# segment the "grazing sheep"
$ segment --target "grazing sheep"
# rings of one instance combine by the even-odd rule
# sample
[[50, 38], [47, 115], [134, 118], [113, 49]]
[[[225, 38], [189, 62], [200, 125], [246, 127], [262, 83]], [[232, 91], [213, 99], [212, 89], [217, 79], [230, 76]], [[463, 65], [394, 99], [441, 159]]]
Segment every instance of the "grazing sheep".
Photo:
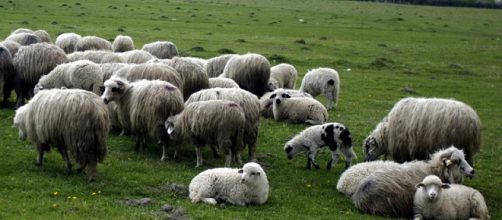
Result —
[[327, 108], [331, 110], [332, 108], [337, 106], [338, 98], [340, 90], [340, 83], [339, 76], [336, 70], [329, 68], [320, 68], [314, 69], [306, 73], [301, 84], [300, 91], [306, 92], [310, 94], [314, 97], [318, 96], [320, 94], [324, 94], [327, 99]]
[[176, 70], [169, 66], [163, 64], [157, 63], [144, 63], [146, 64], [130, 65], [122, 68], [115, 72], [116, 76], [126, 79], [131, 82], [143, 79], [150, 80], [160, 80], [168, 82], [172, 84], [177, 87], [181, 92], [184, 87], [182, 79]]
[[42, 42], [51, 43], [52, 43], [52, 40], [49, 33], [47, 31], [43, 30], [37, 30], [33, 33], [40, 38]]
[[80, 38], [78, 42], [75, 45], [75, 51], [100, 50], [112, 51], [112, 45], [108, 40], [95, 36], [86, 36], [81, 38]]
[[189, 186], [189, 197], [193, 203], [201, 202], [200, 201], [214, 205], [222, 201], [237, 205], [244, 206], [250, 204], [255, 204], [260, 205], [265, 203], [268, 199], [269, 185], [266, 174], [260, 165], [256, 163], [251, 162], [245, 164], [242, 169], [220, 168], [209, 169], [202, 172], [193, 178]]
[[63, 87], [70, 88], [76, 88], [85, 90], [90, 91], [98, 95], [102, 94], [100, 90], [103, 84], [103, 74], [99, 65], [87, 60], [83, 60], [79, 61], [73, 62], [59, 65], [55, 68], [48, 74], [41, 77], [39, 81], [35, 86], [34, 90], [35, 94], [42, 90], [54, 88], [59, 88]]
[[12, 32], [11, 31], [11, 36], [12, 34], [27, 33], [34, 33], [34, 31], [28, 28], [19, 28], [17, 29]]
[[62, 33], [57, 37], [55, 41], [55, 45], [56, 45], [65, 51], [66, 54], [69, 54], [74, 52], [75, 50], [75, 46], [77, 43], [82, 37], [79, 35], [75, 33]]
[[[443, 181], [451, 183], [463, 183], [464, 176], [473, 177], [475, 171], [465, 160], [463, 151], [452, 146], [452, 147], [438, 151], [431, 155], [431, 159], [427, 161], [417, 161], [409, 162], [395, 166], [376, 168], [370, 168], [374, 171], [369, 171], [369, 175], [365, 176], [359, 175], [342, 175], [339, 180], [347, 183], [356, 184], [357, 188], [352, 196], [352, 200], [356, 207], [366, 213], [397, 217], [412, 217], [413, 197], [415, 189], [415, 185], [421, 181], [426, 175], [438, 175]], [[362, 166], [353, 166], [345, 172], [354, 173], [360, 172], [361, 168], [376, 166], [383, 163], [371, 162], [367, 162]], [[347, 180], [343, 178], [363, 178], [358, 181], [358, 179]]]
[[238, 84], [234, 81], [232, 79], [226, 78], [222, 78], [218, 77], [216, 78], [209, 78], [208, 80], [209, 84], [209, 88], [239, 88]]
[[227, 63], [221, 76], [224, 77], [233, 79], [239, 86], [241, 88], [251, 92], [259, 97], [261, 97], [266, 91], [267, 84], [270, 77], [270, 64], [268, 60], [262, 55], [249, 53], [250, 54], [232, 56]]
[[148, 52], [154, 56], [160, 59], [170, 59], [178, 55], [178, 51], [177, 50], [176, 45], [171, 42], [167, 41], [157, 41], [155, 42], [149, 43], [144, 45], [142, 49], [143, 50]]
[[[177, 58], [182, 58], [191, 62], [192, 63], [199, 65], [200, 67], [204, 69], [204, 73], [205, 71], [204, 65], [205, 66], [207, 62], [205, 59], [197, 57], [179, 57]], [[177, 57], [173, 57], [173, 59], [175, 58]]]
[[308, 152], [306, 169], [311, 169], [312, 164], [317, 169], [319, 169], [319, 165], [315, 161], [316, 154], [321, 147], [328, 146], [331, 152], [331, 159], [327, 165], [327, 169], [331, 169], [333, 163], [337, 163], [340, 156], [340, 150], [346, 158], [345, 169], [351, 166], [352, 159], [356, 158], [356, 155], [352, 148], [352, 140], [350, 130], [342, 124], [338, 123], [324, 123], [326, 124], [312, 126], [307, 128], [287, 142], [284, 147], [284, 150], [290, 160], [299, 153], [304, 152]]
[[222, 74], [225, 67], [229, 59], [235, 55], [233, 54], [227, 54], [216, 57], [212, 58], [207, 60], [206, 64], [204, 66], [208, 75], [209, 78], [217, 77]]
[[184, 107], [182, 94], [178, 88], [168, 82], [157, 80], [141, 80], [130, 83], [126, 80], [118, 77], [112, 77], [104, 83], [105, 88], [102, 96], [103, 100], [106, 104], [113, 101], [117, 104], [118, 118], [122, 127], [136, 136], [136, 151], [146, 147], [146, 141], [147, 137], [160, 143], [163, 147], [162, 160], [166, 160], [166, 143], [168, 139], [164, 124], [165, 120], [170, 116], [180, 113]]
[[256, 149], [256, 144], [258, 133], [259, 124], [260, 116], [260, 106], [258, 98], [253, 94], [247, 91], [237, 88], [214, 88], [202, 90], [191, 95], [187, 100], [185, 104], [187, 104], [199, 101], [216, 100], [229, 100], [234, 102], [240, 105], [244, 112], [246, 120], [245, 127], [244, 140], [244, 144], [248, 145], [248, 161], [256, 161], [255, 153]]
[[102, 71], [103, 77], [103, 82], [109, 79], [114, 74], [123, 67], [129, 66], [132, 64], [122, 63], [101, 63], [99, 65]]
[[140, 50], [130, 50], [132, 51], [128, 51], [121, 53], [115, 53], [121, 56], [125, 63], [132, 63], [139, 64], [146, 63], [151, 60], [155, 58], [154, 56], [147, 52]]
[[92, 182], [96, 177], [96, 169], [97, 163], [103, 161], [107, 152], [106, 143], [106, 139], [110, 126], [110, 122], [107, 108], [99, 96], [90, 92], [82, 90], [66, 89], [53, 89], [41, 91], [25, 105], [19, 108], [16, 112], [14, 119], [14, 127], [19, 128], [19, 137], [23, 140], [28, 139], [37, 147], [38, 153], [37, 165], [42, 166], [44, 153], [49, 151], [52, 147], [56, 147], [61, 154], [66, 163], [68, 176], [72, 173], [72, 166], [69, 154], [80, 165], [76, 172], [80, 173], [87, 166], [88, 170], [87, 175]]
[[175, 57], [169, 61], [169, 65], [175, 69], [178, 73], [183, 82], [182, 91], [185, 101], [192, 94], [203, 89], [209, 88], [209, 84], [208, 77], [206, 73], [204, 68], [191, 60], [183, 57]]
[[444, 184], [438, 176], [430, 175], [425, 177], [422, 182], [416, 185], [417, 189], [414, 196], [414, 204], [413, 208], [415, 220], [430, 219], [490, 219], [487, 206], [481, 193], [477, 190], [467, 186], [456, 184]]
[[201, 166], [203, 162], [201, 148], [207, 144], [214, 146], [218, 146], [219, 150], [224, 152], [225, 156], [225, 167], [230, 167], [233, 158], [235, 163], [240, 163], [240, 156], [243, 146], [243, 138], [245, 118], [242, 108], [234, 102], [226, 100], [210, 100], [208, 101], [201, 101], [187, 104], [182, 112], [174, 116], [169, 117], [165, 123], [166, 130], [172, 139], [180, 143], [184, 140], [189, 140], [196, 145], [197, 167]]
[[261, 115], [266, 118], [272, 118], [273, 116], [273, 108], [274, 98], [270, 97], [278, 92], [284, 92], [292, 97], [304, 97], [313, 98], [310, 94], [296, 90], [279, 88], [271, 92], [269, 92], [263, 95], [260, 99]]
[[80, 60], [89, 60], [95, 63], [121, 63], [125, 62], [121, 55], [114, 53], [110, 51], [103, 51], [87, 50], [89, 51], [78, 52], [74, 52], [68, 55], [68, 62], [72, 62]]
[[269, 97], [274, 99], [273, 108], [273, 113], [274, 119], [278, 121], [283, 120], [287, 121], [289, 123], [298, 123], [321, 124], [328, 120], [328, 113], [325, 107], [318, 101], [312, 98], [304, 97], [292, 97], [284, 91], [277, 91]]
[[375, 160], [382, 154], [388, 155], [394, 160], [398, 162], [410, 161], [414, 159], [418, 159], [422, 160], [427, 159], [429, 154], [439, 149], [452, 145], [464, 150], [466, 154], [466, 160], [473, 165], [473, 156], [479, 151], [481, 142], [481, 123], [479, 118], [475, 111], [469, 106], [462, 102], [450, 99], [428, 98], [404, 98], [394, 105], [392, 109], [372, 133], [366, 138], [363, 150], [366, 156], [366, 160]]
[[130, 36], [118, 35], [117, 35], [113, 42], [112, 47], [113, 52], [124, 52], [134, 50], [134, 43], [131, 37]]
[[5, 41], [0, 42], [0, 45], [2, 45], [8, 49], [10, 51], [11, 57], [14, 57], [19, 49], [22, 45], [14, 41], [7, 40]]
[[278, 88], [293, 89], [295, 88], [295, 84], [297, 76], [297, 71], [294, 66], [284, 63], [282, 63], [272, 67], [270, 71], [270, 78], [268, 84], [268, 89], [269, 91], [273, 91]]
[[42, 42], [42, 39], [36, 35], [32, 33], [16, 33], [18, 34], [13, 34], [8, 36], [5, 40], [8, 41], [13, 41], [18, 43], [23, 46], [25, 46]]
[[54, 45], [46, 43], [39, 43], [21, 47], [16, 55], [13, 59], [13, 63], [16, 71], [16, 86], [15, 86], [17, 97], [16, 104], [16, 108], [20, 107], [24, 103], [24, 99], [32, 98], [33, 94], [33, 88], [42, 75], [46, 75], [54, 68], [58, 65], [67, 61], [66, 55], [62, 49]]
[[0, 45], [0, 93], [3, 94], [3, 100], [2, 105], [3, 107], [7, 107], [9, 97], [10, 97], [11, 92], [14, 88], [15, 87], [15, 83], [16, 71], [14, 67], [12, 58], [11, 54], [8, 49], [1, 44]]

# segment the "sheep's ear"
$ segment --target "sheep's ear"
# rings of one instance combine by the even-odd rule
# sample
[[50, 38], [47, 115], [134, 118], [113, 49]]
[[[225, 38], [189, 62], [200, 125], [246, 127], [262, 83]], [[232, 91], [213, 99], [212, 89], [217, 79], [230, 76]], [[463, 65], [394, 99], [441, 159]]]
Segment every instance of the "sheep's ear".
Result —
[[450, 185], [448, 184], [442, 184], [441, 187], [443, 189], [449, 189], [450, 187]]
[[275, 98], [277, 94], [275, 94], [275, 93], [271, 95], [270, 98], [271, 99]]
[[291, 98], [292, 97], [288, 94], [285, 94], [286, 99], [287, 98]]
[[238, 172], [238, 173], [242, 174], [243, 173], [243, 169], [239, 169]]
[[424, 184], [422, 183], [420, 183], [416, 185], [416, 187], [417, 189], [421, 187], [424, 187]]
[[352, 146], [352, 140], [350, 131], [347, 128], [343, 130], [340, 134], [340, 136], [339, 136], [342, 141], [349, 146]]

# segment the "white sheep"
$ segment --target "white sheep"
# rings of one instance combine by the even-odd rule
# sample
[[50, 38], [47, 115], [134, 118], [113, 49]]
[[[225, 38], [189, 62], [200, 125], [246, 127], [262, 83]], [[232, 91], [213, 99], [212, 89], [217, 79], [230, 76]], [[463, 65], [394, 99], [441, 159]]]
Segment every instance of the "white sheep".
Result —
[[154, 56], [147, 52], [142, 50], [131, 50], [129, 51], [128, 51], [120, 53], [115, 53], [118, 55], [123, 59], [125, 63], [132, 63], [139, 64], [146, 63], [151, 60], [155, 58]]
[[239, 86], [239, 87], [252, 93], [260, 97], [266, 92], [267, 84], [270, 77], [270, 64], [268, 60], [264, 56], [257, 54], [250, 53], [243, 55], [235, 55], [230, 58], [227, 63], [222, 74], [219, 76], [233, 79]]
[[50, 35], [47, 31], [43, 30], [37, 30], [33, 32], [34, 34], [40, 38], [42, 42], [51, 43], [52, 43], [52, 41]]
[[253, 204], [259, 205], [263, 204], [267, 201], [269, 192], [269, 185], [266, 173], [259, 164], [252, 162], [245, 164], [242, 169], [220, 168], [209, 169], [202, 172], [193, 178], [189, 186], [189, 197], [193, 203], [203, 202], [215, 205], [220, 201], [242, 206]]
[[56, 45], [65, 51], [66, 54], [69, 54], [74, 52], [75, 50], [75, 46], [77, 43], [82, 37], [79, 35], [75, 33], [62, 33], [57, 37], [55, 41], [55, 45]]
[[184, 87], [183, 81], [178, 72], [173, 68], [167, 65], [160, 63], [143, 63], [145, 64], [128, 65], [116, 71], [113, 75], [126, 79], [131, 82], [143, 79], [150, 80], [160, 80], [168, 82], [172, 84], [176, 87], [182, 92]]
[[303, 79], [301, 84], [300, 91], [306, 92], [310, 94], [315, 97], [321, 94], [325, 95], [327, 99], [327, 103], [326, 105], [327, 109], [331, 109], [337, 106], [338, 98], [340, 91], [340, 81], [338, 73], [336, 70], [329, 68], [317, 68], [319, 69], [314, 69], [307, 72]]
[[68, 61], [72, 62], [80, 60], [89, 60], [95, 63], [121, 63], [125, 62], [121, 55], [118, 53], [114, 53], [110, 51], [94, 50], [88, 50], [86, 51], [78, 51], [67, 55]]
[[268, 89], [269, 91], [273, 91], [278, 88], [293, 89], [295, 88], [295, 84], [297, 76], [297, 71], [294, 66], [291, 65], [286, 63], [282, 63], [275, 66], [271, 67], [270, 74], [270, 78], [268, 84]]
[[178, 55], [178, 52], [175, 44], [171, 42], [167, 41], [158, 41], [146, 44], [141, 49], [150, 53], [154, 56], [160, 59], [170, 59]]
[[287, 142], [284, 146], [284, 150], [286, 153], [288, 159], [292, 159], [296, 154], [303, 152], [308, 152], [307, 159], [307, 169], [311, 169], [312, 164], [317, 169], [319, 169], [319, 165], [315, 161], [316, 155], [319, 149], [324, 146], [328, 146], [331, 152], [331, 159], [327, 165], [327, 169], [331, 169], [333, 163], [337, 163], [341, 151], [346, 158], [345, 167], [346, 170], [351, 165], [352, 159], [356, 158], [356, 155], [352, 148], [352, 140], [350, 130], [342, 124], [338, 123], [324, 123], [326, 124], [312, 126], [307, 128]]
[[318, 101], [312, 98], [304, 97], [292, 97], [284, 91], [278, 91], [270, 97], [274, 99], [273, 108], [273, 115], [275, 120], [285, 120], [290, 123], [298, 123], [321, 124], [328, 120], [328, 113], [325, 107]]
[[284, 89], [280, 88], [273, 91], [265, 93], [260, 99], [260, 101], [261, 115], [266, 118], [270, 118], [273, 117], [273, 106], [275, 95], [273, 99], [270, 97], [278, 92], [282, 92], [282, 91], [288, 94], [292, 97], [303, 97], [314, 98], [308, 93], [299, 91], [299, 90], [288, 89]]
[[75, 51], [100, 50], [112, 51], [112, 44], [107, 40], [100, 37], [94, 36], [86, 36], [81, 38], [80, 38], [78, 42], [75, 45]]
[[217, 77], [215, 78], [209, 78], [208, 80], [209, 84], [209, 88], [239, 88], [239, 86], [236, 82], [231, 79], [227, 78], [223, 78]]
[[467, 186], [456, 184], [444, 184], [438, 176], [430, 175], [425, 177], [422, 182], [416, 185], [416, 191], [414, 197], [414, 204], [413, 208], [414, 214], [414, 220], [431, 219], [490, 219], [487, 206], [481, 193], [477, 190]]
[[222, 74], [225, 67], [228, 61], [234, 54], [226, 54], [224, 55], [218, 56], [207, 60], [206, 64], [204, 66], [208, 75], [209, 78], [217, 77], [221, 74]]
[[13, 41], [18, 43], [21, 45], [25, 46], [42, 42], [42, 39], [33, 33], [15, 33], [17, 34], [12, 34], [8, 36], [5, 40], [8, 41]]
[[202, 64], [201, 66], [197, 61], [190, 58], [182, 57], [175, 57], [167, 63], [178, 72], [180, 77], [183, 81], [182, 92], [185, 100], [192, 94], [203, 89], [209, 88], [209, 83], [207, 74]]
[[134, 43], [131, 37], [130, 36], [118, 35], [117, 35], [112, 44], [112, 51], [115, 52], [122, 52], [134, 50]]

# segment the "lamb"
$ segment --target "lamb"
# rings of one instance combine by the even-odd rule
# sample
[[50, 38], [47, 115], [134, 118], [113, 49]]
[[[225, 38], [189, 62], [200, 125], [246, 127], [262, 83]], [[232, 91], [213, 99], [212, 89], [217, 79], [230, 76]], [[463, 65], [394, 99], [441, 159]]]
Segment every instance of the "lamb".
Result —
[[56, 38], [55, 43], [57, 46], [64, 50], [66, 54], [69, 54], [74, 52], [75, 50], [75, 46], [77, 43], [82, 37], [79, 35], [75, 33], [62, 33]]
[[239, 86], [236, 82], [231, 79], [227, 78], [222, 78], [218, 77], [216, 78], [209, 78], [208, 80], [209, 84], [209, 88], [239, 88]]
[[256, 163], [251, 162], [245, 164], [242, 169], [218, 168], [210, 169], [202, 172], [193, 178], [189, 186], [189, 198], [191, 199], [192, 203], [203, 202], [215, 205], [220, 201], [224, 201], [233, 204], [243, 206], [250, 204], [255, 204], [260, 205], [265, 203], [268, 199], [269, 185], [266, 174], [260, 165]]
[[328, 113], [325, 107], [318, 101], [312, 98], [304, 97], [292, 97], [284, 91], [278, 91], [269, 97], [274, 99], [273, 108], [273, 114], [275, 121], [284, 120], [289, 123], [298, 123], [321, 124], [328, 120]]
[[0, 45], [0, 91], [3, 95], [3, 100], [2, 105], [3, 107], [7, 107], [8, 103], [8, 99], [10, 96], [11, 92], [14, 88], [15, 84], [15, 80], [16, 72], [13, 63], [12, 57], [10, 51], [5, 47], [1, 44]]
[[273, 108], [274, 98], [271, 98], [272, 95], [276, 94], [276, 92], [284, 92], [291, 96], [292, 97], [305, 97], [312, 98], [312, 97], [309, 93], [303, 92], [297, 90], [289, 89], [284, 89], [280, 88], [270, 92], [269, 92], [263, 95], [260, 99], [260, 101], [261, 115], [266, 118], [272, 118], [273, 116]]
[[25, 46], [42, 42], [42, 39], [33, 33], [19, 33], [15, 34], [12, 34], [8, 36], [5, 40], [8, 41], [13, 41], [18, 43], [21, 45]]
[[414, 196], [414, 204], [413, 208], [415, 220], [430, 219], [490, 219], [487, 206], [483, 196], [479, 191], [467, 186], [456, 184], [444, 184], [438, 176], [430, 175], [424, 178], [422, 182], [416, 185], [417, 189]]
[[89, 51], [78, 52], [74, 52], [68, 55], [68, 60], [69, 62], [73, 62], [79, 60], [89, 60], [95, 63], [121, 63], [125, 62], [121, 55], [110, 51], [103, 51], [87, 50]]
[[100, 50], [112, 51], [112, 45], [108, 40], [95, 36], [86, 36], [81, 38], [80, 38], [78, 42], [75, 45], [75, 51]]
[[338, 162], [340, 150], [346, 158], [345, 169], [351, 166], [352, 159], [357, 157], [352, 148], [352, 141], [351, 134], [348, 128], [342, 124], [338, 123], [324, 123], [326, 124], [312, 126], [307, 128], [287, 142], [284, 147], [288, 159], [292, 160], [294, 156], [302, 152], [308, 152], [306, 169], [311, 169], [312, 164], [317, 169], [319, 169], [319, 165], [315, 161], [316, 154], [321, 147], [326, 146], [330, 148], [332, 158], [327, 165], [328, 170], [332, 168], [332, 164]]
[[112, 44], [112, 48], [113, 52], [122, 52], [134, 50], [134, 43], [131, 37], [130, 36], [118, 35], [117, 35]]
[[193, 94], [187, 99], [185, 104], [201, 101], [214, 100], [229, 100], [234, 102], [240, 105], [244, 111], [245, 116], [246, 120], [245, 127], [244, 140], [244, 144], [248, 146], [248, 161], [256, 161], [255, 150], [256, 152], [256, 144], [258, 133], [259, 124], [260, 116], [260, 110], [259, 101], [257, 97], [253, 94], [247, 91], [237, 88], [213, 88], [209, 89], [202, 90]]
[[475, 111], [469, 106], [462, 102], [450, 99], [428, 98], [404, 98], [394, 105], [392, 109], [377, 128], [366, 138], [363, 150], [366, 156], [366, 160], [375, 160], [382, 154], [388, 155], [394, 160], [398, 162], [411, 161], [409, 160], [418, 159], [422, 160], [427, 159], [428, 155], [436, 150], [452, 145], [464, 150], [466, 154], [466, 160], [473, 165], [473, 156], [479, 151], [481, 142], [481, 123], [479, 118]]
[[268, 81], [270, 77], [270, 64], [268, 60], [262, 55], [249, 53], [244, 55], [236, 55], [230, 58], [225, 67], [223, 72], [221, 76], [224, 77], [233, 79], [239, 86], [239, 87], [248, 91], [260, 97], [265, 93]]
[[27, 139], [37, 147], [38, 152], [37, 165], [42, 167], [44, 153], [49, 151], [51, 147], [56, 147], [61, 154], [66, 163], [68, 176], [72, 173], [72, 166], [69, 154], [79, 164], [78, 173], [83, 171], [87, 166], [87, 174], [90, 181], [95, 180], [97, 163], [102, 162], [105, 158], [107, 152], [106, 143], [106, 139], [110, 125], [108, 111], [102, 100], [95, 94], [84, 90], [64, 89], [53, 89], [41, 91], [25, 105], [19, 108], [16, 112], [14, 119], [14, 127], [19, 128], [19, 137], [23, 140]]
[[20, 44], [14, 41], [7, 40], [0, 42], [0, 45], [2, 45], [8, 49], [10, 51], [11, 57], [14, 57], [21, 46]]
[[118, 70], [115, 74], [117, 76], [126, 79], [131, 82], [143, 79], [150, 80], [160, 80], [168, 82], [172, 84], [176, 87], [182, 92], [184, 84], [180, 76], [177, 71], [169, 66], [163, 64], [157, 63], [144, 63], [146, 64], [129, 65]]
[[233, 54], [226, 54], [217, 57], [213, 57], [213, 58], [207, 60], [206, 64], [204, 66], [208, 75], [209, 78], [217, 77], [221, 74], [222, 74], [225, 67], [229, 59], [235, 55]]
[[178, 51], [177, 50], [176, 45], [171, 42], [167, 41], [158, 41], [147, 44], [145, 44], [141, 49], [150, 53], [154, 56], [160, 59], [170, 59], [178, 55]]
[[31, 98], [33, 95], [33, 88], [41, 76], [47, 74], [58, 65], [67, 61], [65, 51], [54, 45], [46, 43], [39, 43], [21, 47], [16, 55], [13, 59], [13, 63], [16, 71], [16, 91], [17, 97], [16, 104], [16, 108], [20, 107], [23, 103], [25, 99]]
[[192, 60], [180, 57], [176, 57], [170, 60], [169, 65], [175, 69], [178, 73], [183, 82], [182, 91], [185, 101], [192, 94], [203, 89], [209, 88], [209, 84], [208, 77], [203, 67], [192, 61]]
[[103, 84], [103, 74], [99, 65], [87, 60], [83, 60], [79, 61], [73, 62], [59, 65], [55, 68], [48, 74], [41, 77], [39, 81], [36, 85], [34, 89], [35, 94], [39, 91], [44, 89], [59, 88], [63, 87], [70, 88], [76, 88], [90, 91], [98, 95], [102, 94], [100, 89]]
[[112, 77], [104, 83], [105, 88], [102, 97], [103, 101], [107, 104], [113, 101], [117, 104], [118, 116], [121, 125], [132, 134], [136, 136], [136, 151], [146, 147], [146, 141], [147, 137], [156, 141], [159, 141], [163, 148], [161, 160], [167, 159], [166, 154], [166, 143], [168, 139], [164, 124], [165, 120], [170, 116], [180, 113], [184, 108], [182, 96], [180, 90], [170, 83], [158, 80], [141, 80], [130, 83], [126, 80], [118, 77]]
[[310, 94], [314, 97], [316, 97], [320, 94], [324, 94], [327, 99], [327, 109], [331, 110], [332, 108], [337, 106], [338, 98], [340, 90], [340, 83], [339, 76], [336, 70], [329, 68], [318, 68], [307, 72], [303, 79], [301, 84], [300, 91], [306, 92]]
[[37, 30], [33, 32], [34, 34], [40, 38], [42, 42], [51, 43], [52, 43], [52, 41], [50, 35], [47, 31], [43, 30]]
[[139, 64], [146, 63], [151, 60], [154, 59], [154, 56], [147, 52], [140, 50], [130, 50], [132, 51], [128, 51], [121, 53], [115, 53], [118, 55], [123, 59], [125, 63], [132, 63]]
[[165, 123], [166, 130], [172, 139], [180, 143], [184, 140], [189, 140], [196, 145], [197, 167], [201, 166], [203, 162], [201, 149], [206, 143], [217, 147], [225, 153], [225, 167], [230, 167], [232, 159], [237, 163], [240, 163], [240, 156], [243, 146], [243, 139], [245, 119], [244, 113], [241, 107], [234, 102], [226, 100], [210, 100], [208, 101], [203, 101], [187, 104], [182, 112], [174, 116], [170, 116]]
[[[412, 217], [413, 197], [415, 189], [415, 185], [421, 181], [426, 175], [438, 175], [443, 181], [451, 183], [462, 183], [465, 175], [472, 178], [474, 175], [474, 170], [465, 160], [463, 151], [452, 146], [448, 148], [438, 151], [431, 155], [431, 159], [427, 161], [416, 161], [399, 164], [398, 167], [393, 166], [389, 167], [371, 168], [374, 171], [369, 171], [369, 175], [365, 176], [361, 175], [342, 175], [339, 180], [346, 183], [357, 184], [357, 188], [351, 197], [354, 204], [357, 208], [366, 213], [397, 217]], [[360, 172], [361, 168], [367, 167], [378, 166], [377, 162], [365, 162], [366, 165], [350, 167], [346, 172], [353, 173]], [[347, 180], [342, 178], [362, 178], [361, 180], [355, 179]]]
[[279, 88], [292, 89], [294, 89], [297, 76], [297, 71], [294, 66], [291, 65], [286, 63], [282, 63], [272, 67], [270, 71], [270, 78], [268, 84], [268, 91], [272, 91]]

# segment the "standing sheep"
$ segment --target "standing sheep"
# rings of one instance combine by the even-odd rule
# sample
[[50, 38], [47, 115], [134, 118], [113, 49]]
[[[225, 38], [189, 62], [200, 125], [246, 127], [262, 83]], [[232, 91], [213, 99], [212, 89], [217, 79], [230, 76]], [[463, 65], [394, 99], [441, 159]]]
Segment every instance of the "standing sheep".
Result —
[[182, 91], [185, 101], [192, 94], [203, 89], [209, 88], [209, 84], [208, 77], [203, 67], [195, 62], [189, 59], [182, 57], [176, 57], [170, 60], [169, 65], [175, 69], [178, 73], [183, 82]]
[[312, 98], [304, 97], [292, 97], [284, 91], [279, 91], [270, 96], [270, 98], [274, 99], [273, 108], [273, 113], [274, 119], [278, 121], [285, 120], [290, 123], [298, 123], [321, 124], [328, 120], [328, 113], [325, 107], [318, 101]]
[[37, 165], [42, 166], [44, 153], [49, 151], [52, 147], [56, 147], [61, 154], [66, 163], [68, 176], [72, 173], [72, 166], [69, 154], [79, 164], [78, 173], [84, 170], [87, 166], [88, 170], [87, 175], [92, 182], [96, 177], [96, 169], [97, 163], [103, 161], [107, 152], [106, 143], [106, 139], [110, 126], [108, 111], [102, 100], [97, 95], [87, 91], [68, 89], [61, 90], [57, 89], [40, 91], [36, 96], [25, 105], [19, 108], [16, 112], [14, 119], [14, 127], [19, 128], [19, 137], [23, 140], [28, 139], [37, 147], [38, 153]]
[[189, 198], [191, 199], [192, 203], [203, 202], [215, 205], [220, 201], [224, 201], [233, 204], [243, 206], [250, 204], [262, 205], [268, 200], [269, 186], [268, 180], [266, 174], [260, 165], [256, 163], [251, 162], [245, 164], [242, 169], [218, 168], [210, 169], [202, 172], [193, 178], [189, 186]]
[[430, 175], [425, 177], [422, 182], [416, 185], [417, 189], [414, 196], [414, 205], [413, 209], [414, 213], [414, 220], [431, 219], [490, 219], [487, 206], [483, 196], [479, 191], [467, 186], [456, 184], [444, 184], [438, 176]]
[[110, 51], [105, 51], [87, 50], [89, 51], [75, 52], [72, 53], [67, 56], [69, 62], [73, 62], [79, 60], [89, 60], [95, 63], [121, 63], [125, 62], [121, 55]]
[[52, 41], [50, 35], [47, 31], [43, 30], [37, 30], [33, 32], [35, 33], [34, 34], [40, 38], [42, 42], [51, 43], [52, 43]]
[[234, 102], [226, 100], [210, 100], [191, 103], [186, 105], [184, 110], [180, 113], [167, 119], [165, 123], [166, 130], [170, 137], [180, 143], [184, 140], [189, 140], [196, 145], [197, 167], [201, 166], [203, 162], [201, 148], [207, 144], [217, 146], [219, 150], [224, 152], [225, 156], [225, 167], [230, 167], [233, 158], [235, 163], [240, 163], [240, 156], [243, 146], [243, 138], [245, 118], [242, 108]]
[[320, 94], [324, 94], [327, 99], [327, 109], [331, 110], [334, 107], [336, 107], [340, 90], [340, 81], [339, 76], [336, 70], [329, 68], [318, 68], [307, 72], [303, 79], [301, 84], [300, 91], [306, 92], [310, 94], [314, 97], [318, 96]]
[[270, 73], [270, 78], [268, 84], [268, 89], [269, 91], [273, 91], [278, 88], [293, 89], [295, 88], [295, 84], [297, 76], [297, 71], [294, 66], [291, 65], [286, 63], [282, 63], [272, 67]]
[[279, 88], [271, 92], [269, 92], [263, 95], [260, 99], [261, 115], [266, 118], [270, 118], [273, 117], [273, 108], [274, 98], [270, 97], [278, 92], [284, 92], [291, 96], [292, 97], [304, 97], [313, 98], [310, 94], [296, 90], [288, 89], [283, 89]]
[[366, 160], [375, 160], [382, 154], [388, 155], [394, 160], [398, 162], [410, 161], [415, 159], [426, 160], [429, 154], [439, 149], [452, 145], [464, 150], [466, 154], [466, 160], [473, 165], [473, 156], [479, 151], [481, 142], [481, 123], [479, 118], [475, 111], [469, 106], [462, 102], [450, 99], [428, 98], [404, 98], [394, 105], [392, 109], [372, 133], [366, 138], [363, 150], [366, 156]]
[[13, 41], [18, 43], [23, 46], [25, 46], [42, 42], [42, 39], [36, 35], [32, 33], [16, 33], [18, 34], [13, 34], [8, 36], [5, 40], [8, 41]]
[[352, 148], [352, 140], [350, 132], [343, 124], [337, 123], [327, 123], [325, 124], [312, 126], [304, 130], [299, 134], [294, 137], [285, 144], [284, 150], [290, 160], [299, 153], [304, 152], [308, 152], [307, 159], [307, 169], [311, 169], [312, 164], [317, 169], [319, 169], [319, 165], [315, 161], [316, 155], [319, 149], [324, 146], [329, 146], [331, 153], [331, 159], [327, 165], [327, 169], [331, 169], [333, 164], [338, 162], [340, 150], [346, 158], [345, 167], [346, 170], [351, 165], [352, 159], [356, 158], [356, 155]]
[[207, 60], [206, 64], [204, 66], [208, 75], [209, 78], [217, 77], [221, 74], [222, 74], [225, 67], [229, 59], [235, 55], [233, 54], [226, 54], [217, 57], [213, 57], [213, 58]]
[[118, 70], [114, 75], [126, 79], [131, 82], [143, 79], [150, 80], [160, 80], [168, 82], [176, 86], [181, 92], [183, 89], [183, 82], [180, 76], [177, 71], [169, 66], [163, 64], [157, 63], [144, 63], [146, 64], [129, 65]]
[[120, 56], [125, 63], [132, 63], [139, 64], [146, 63], [151, 60], [155, 58], [154, 56], [147, 52], [140, 50], [130, 50], [132, 51], [128, 51], [120, 53], [115, 53]]
[[157, 41], [147, 44], [145, 44], [142, 48], [142, 50], [149, 52], [151, 54], [156, 57], [160, 59], [170, 59], [178, 55], [178, 51], [177, 50], [176, 45], [171, 42], [167, 41]]
[[236, 82], [231, 79], [227, 78], [223, 78], [217, 77], [215, 78], [209, 78], [208, 80], [209, 84], [209, 88], [239, 88], [239, 86]]
[[75, 50], [75, 46], [77, 43], [82, 37], [79, 35], [75, 33], [63, 33], [58, 36], [55, 41], [55, 45], [56, 45], [65, 51], [66, 54], [69, 54], [74, 52]]
[[270, 64], [268, 60], [262, 55], [249, 53], [244, 55], [236, 55], [230, 58], [226, 65], [222, 74], [222, 77], [230, 78], [234, 80], [239, 86], [239, 87], [252, 93], [260, 97], [266, 92], [268, 81], [270, 77]]
[[100, 50], [112, 51], [112, 45], [108, 40], [95, 36], [86, 36], [81, 38], [80, 38], [78, 42], [75, 45], [75, 51]]
[[2, 105], [3, 107], [7, 107], [9, 98], [12, 90], [14, 89], [15, 83], [16, 72], [14, 67], [12, 58], [11, 54], [8, 49], [1, 44], [0, 45], [0, 93], [3, 94], [3, 100]]
[[134, 50], [134, 43], [131, 37], [130, 36], [118, 35], [117, 35], [113, 42], [112, 47], [113, 52], [122, 52]]

